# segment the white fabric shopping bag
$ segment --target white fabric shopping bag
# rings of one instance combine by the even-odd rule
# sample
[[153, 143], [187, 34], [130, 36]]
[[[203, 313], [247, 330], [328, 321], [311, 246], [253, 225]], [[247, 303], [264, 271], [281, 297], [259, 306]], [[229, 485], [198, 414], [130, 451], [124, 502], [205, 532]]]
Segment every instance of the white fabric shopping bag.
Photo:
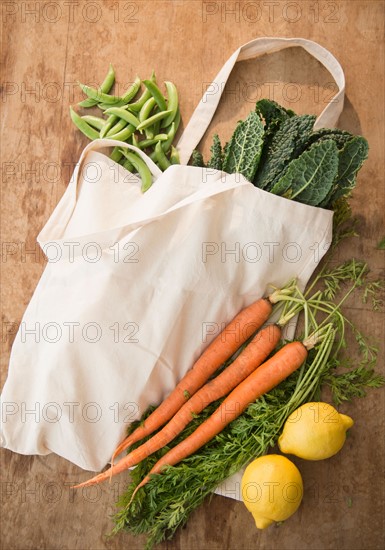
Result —
[[[149, 405], [159, 403], [172, 389], [211, 340], [238, 311], [263, 295], [270, 284], [281, 286], [295, 275], [303, 288], [329, 246], [332, 233], [332, 212], [290, 201], [257, 189], [242, 176], [186, 166], [189, 157], [208, 125], [219, 101], [220, 93], [203, 97], [178, 144], [183, 164], [169, 167], [163, 174], [144, 153], [129, 145], [110, 140], [96, 140], [85, 148], [66, 191], [38, 238], [48, 263], [24, 315], [12, 349], [8, 376], [2, 394], [2, 445], [15, 452], [26, 454], [47, 454], [53, 452], [88, 470], [98, 471], [104, 467], [132, 421], [139, 418]], [[216, 78], [215, 83], [221, 90], [235, 62], [274, 49], [295, 45], [302, 45], [329, 69], [340, 88], [339, 101], [329, 104], [317, 122], [318, 126], [335, 124], [342, 108], [344, 89], [342, 69], [332, 55], [316, 44], [302, 39], [257, 39], [236, 51]], [[141, 194], [139, 180], [102, 153], [105, 149], [117, 145], [137, 150], [152, 172], [155, 181], [147, 193]]]

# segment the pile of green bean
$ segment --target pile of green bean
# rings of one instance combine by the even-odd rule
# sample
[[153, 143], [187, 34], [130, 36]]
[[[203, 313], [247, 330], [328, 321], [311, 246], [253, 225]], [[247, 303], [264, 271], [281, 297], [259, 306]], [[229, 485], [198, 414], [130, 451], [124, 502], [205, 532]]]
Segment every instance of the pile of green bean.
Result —
[[[87, 98], [79, 103], [79, 107], [89, 108], [96, 106], [103, 111], [104, 117], [89, 115], [81, 116], [70, 106], [70, 114], [72, 120], [79, 130], [91, 140], [106, 138], [122, 141], [129, 143], [145, 151], [162, 171], [171, 165], [180, 163], [177, 149], [172, 144], [180, 123], [180, 114], [177, 89], [172, 82], [166, 81], [167, 98], [164, 96], [158, 86], [154, 71], [149, 79], [141, 81], [138, 76], [122, 96], [113, 96], [110, 92], [115, 82], [115, 72], [111, 63], [108, 72], [99, 89], [78, 83]], [[115, 161], [131, 172], [138, 173], [142, 181], [142, 191], [145, 192], [152, 184], [152, 175], [141, 157], [131, 150], [115, 147], [110, 156]], [[137, 98], [143, 83], [144, 89]]]

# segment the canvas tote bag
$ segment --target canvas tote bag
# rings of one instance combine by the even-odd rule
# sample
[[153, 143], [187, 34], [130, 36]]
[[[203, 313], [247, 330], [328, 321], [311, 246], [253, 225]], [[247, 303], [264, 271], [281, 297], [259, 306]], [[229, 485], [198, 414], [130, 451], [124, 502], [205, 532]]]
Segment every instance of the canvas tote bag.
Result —
[[[2, 394], [2, 446], [19, 453], [44, 455], [53, 452], [87, 470], [98, 471], [105, 466], [118, 443], [124, 438], [128, 424], [139, 417], [149, 405], [159, 403], [172, 389], [214, 337], [240, 310], [266, 293], [270, 283], [279, 287], [295, 275], [303, 288], [330, 244], [332, 233], [332, 212], [290, 201], [257, 189], [242, 176], [187, 166], [189, 156], [209, 124], [220, 99], [219, 93], [204, 95], [177, 145], [183, 162], [163, 172], [141, 151], [127, 144], [105, 139], [92, 142], [84, 149], [65, 193], [38, 237], [48, 262], [24, 315], [12, 348], [8, 376]], [[328, 68], [339, 86], [337, 100], [327, 106], [317, 122], [317, 126], [334, 126], [343, 106], [344, 82], [342, 69], [332, 55], [320, 46], [306, 39], [255, 39], [236, 51], [225, 64], [213, 83], [221, 91], [236, 61], [289, 46], [302, 46]], [[140, 181], [103, 153], [115, 145], [135, 150], [147, 164], [155, 181], [145, 195], [140, 192]]]

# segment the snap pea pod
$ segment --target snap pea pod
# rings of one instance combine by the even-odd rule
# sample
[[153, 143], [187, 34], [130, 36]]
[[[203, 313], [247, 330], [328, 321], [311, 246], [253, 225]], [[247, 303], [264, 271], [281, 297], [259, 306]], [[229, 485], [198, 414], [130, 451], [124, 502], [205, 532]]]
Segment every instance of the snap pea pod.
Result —
[[140, 124], [140, 120], [134, 115], [130, 112], [122, 108], [115, 107], [111, 107], [105, 111], [105, 113], [110, 115], [114, 115], [122, 119], [128, 123], [133, 125], [135, 128]]
[[102, 104], [104, 109], [105, 105], [112, 106], [122, 105], [126, 105], [136, 94], [139, 90], [141, 81], [137, 76], [134, 83], [130, 86], [126, 92], [122, 97], [109, 95], [89, 86], [79, 83], [80, 86], [86, 95], [91, 99], [96, 100], [98, 104]]
[[169, 151], [175, 137], [178, 128], [180, 123], [180, 115], [179, 108], [176, 115], [176, 116], [170, 127], [170, 128], [167, 134], [168, 135], [168, 139], [164, 142], [162, 144], [163, 151], [166, 153]]
[[[109, 93], [115, 81], [115, 72], [111, 63], [110, 63], [108, 72], [100, 87], [100, 91], [104, 93]], [[78, 103], [78, 106], [83, 107], [91, 107], [97, 105], [97, 101], [93, 99], [88, 98]]]
[[149, 118], [150, 114], [154, 107], [155, 107], [156, 103], [155, 99], [151, 96], [145, 103], [141, 109], [138, 116], [140, 122], [142, 122]]
[[141, 122], [140, 123], [137, 127], [137, 131], [140, 131], [153, 125], [158, 121], [161, 120], [169, 115], [171, 111], [166, 110], [156, 113], [156, 114]]
[[148, 99], [152, 98], [151, 94], [147, 88], [146, 88], [140, 97], [136, 102], [130, 103], [126, 106], [130, 111], [139, 112]]
[[81, 83], [79, 85], [83, 91], [89, 98], [94, 100], [98, 103], [103, 102], [101, 103], [106, 103], [110, 105], [115, 104], [122, 99], [119, 97], [110, 95], [94, 88]]
[[131, 162], [134, 168], [138, 173], [142, 181], [141, 189], [143, 193], [148, 190], [152, 184], [152, 175], [149, 169], [144, 161], [136, 154], [134, 152], [122, 150], [123, 155]]
[[123, 155], [119, 147], [115, 147], [112, 152], [110, 156], [110, 158], [116, 162], [119, 162], [121, 159]]
[[170, 161], [167, 158], [162, 148], [161, 142], [158, 142], [155, 147], [155, 154], [156, 160], [162, 170], [166, 170], [170, 165]]
[[110, 96], [111, 99], [107, 99], [105, 98], [100, 100], [98, 106], [103, 110], [104, 110], [112, 106], [117, 107], [126, 107], [130, 100], [134, 98], [138, 91], [140, 87], [141, 81], [139, 77], [136, 77], [134, 82], [128, 89], [122, 97], [118, 97]]
[[119, 132], [127, 126], [128, 122], [122, 119], [119, 119], [117, 123], [107, 132], [106, 137], [110, 137], [115, 134]]
[[119, 120], [117, 116], [111, 114], [105, 122], [105, 124], [100, 131], [100, 138], [104, 138], [107, 134], [118, 121]]
[[[150, 92], [147, 87], [140, 97], [136, 102], [128, 104], [127, 107], [130, 110], [135, 112], [139, 112], [146, 102], [146, 101], [152, 97]], [[154, 71], [153, 71], [149, 80], [150, 80], [155, 83], [156, 83], [156, 76]]]
[[113, 135], [111, 135], [109, 139], [117, 140], [121, 141], [125, 141], [132, 136], [135, 130], [134, 126], [129, 124], [128, 126], [119, 132]]
[[141, 84], [141, 80], [137, 75], [133, 83], [128, 89], [124, 95], [119, 99], [126, 104], [130, 102], [136, 95], [139, 90]]
[[[175, 132], [178, 130], [180, 122], [180, 113], [179, 106], [175, 116], [174, 120], [173, 120], [171, 125], [169, 127], [171, 131], [171, 129], [172, 124], [175, 124]], [[166, 127], [165, 130], [165, 132], [169, 133], [169, 131]]]
[[161, 121], [159, 120], [155, 122], [151, 128], [153, 132], [155, 135], [159, 133], [160, 131]]
[[[145, 103], [141, 109], [138, 116], [140, 122], [144, 122], [149, 116], [156, 104], [156, 103], [155, 99], [151, 96]], [[153, 139], [154, 135], [155, 135], [152, 129], [147, 128], [145, 132], [146, 138], [149, 139]]]
[[123, 154], [122, 152], [121, 154], [123, 158], [119, 161], [119, 165], [120, 163], [124, 168], [130, 172], [134, 172], [134, 167], [130, 161], [127, 158], [123, 157]]
[[118, 98], [120, 100], [114, 103], [104, 103], [102, 102], [98, 103], [98, 107], [103, 111], [104, 111], [107, 109], [113, 107], [111, 106], [125, 108], [127, 107], [127, 103], [123, 102], [122, 100]]
[[180, 159], [178, 150], [173, 146], [171, 146], [171, 150], [170, 159], [171, 165], [180, 164]]
[[155, 133], [154, 129], [151, 127], [145, 129], [145, 135], [147, 140], [149, 140], [154, 139]]
[[89, 115], [85, 115], [80, 118], [89, 124], [89, 125], [98, 130], [101, 130], [105, 123], [105, 119], [100, 118], [100, 117]]
[[166, 101], [162, 93], [158, 87], [156, 83], [150, 80], [144, 80], [143, 83], [150, 92], [152, 96], [153, 96], [161, 111], [166, 111], [167, 107]]
[[169, 151], [176, 133], [176, 125], [174, 121], [171, 125], [169, 132], [167, 134], [167, 138], [166, 140], [162, 142], [162, 148], [164, 152], [164, 153], [168, 153], [168, 151]]
[[175, 117], [178, 110], [178, 94], [176, 86], [170, 81], [166, 81], [165, 84], [167, 91], [168, 100], [167, 105], [167, 109], [171, 111], [170, 115], [164, 119], [162, 123], [162, 127], [166, 127], [170, 125], [173, 121]]
[[131, 141], [132, 145], [137, 146], [135, 147], [139, 147], [139, 143], [137, 138], [135, 134], [134, 133], [131, 137]]
[[138, 146], [140, 149], [144, 149], [153, 145], [156, 145], [157, 142], [163, 142], [167, 140], [168, 138], [167, 134], [158, 134], [152, 139], [148, 139], [142, 140], [138, 142]]
[[72, 120], [79, 130], [90, 139], [94, 140], [99, 138], [99, 133], [93, 128], [85, 121], [74, 111], [72, 107], [70, 107], [70, 115]]

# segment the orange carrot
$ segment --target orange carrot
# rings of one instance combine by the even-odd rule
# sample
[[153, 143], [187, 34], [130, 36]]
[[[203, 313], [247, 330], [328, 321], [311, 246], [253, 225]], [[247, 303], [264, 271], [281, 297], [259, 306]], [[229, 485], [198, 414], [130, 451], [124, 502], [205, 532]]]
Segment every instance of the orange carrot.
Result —
[[159, 474], [165, 465], [174, 465], [195, 452], [212, 439], [234, 420], [257, 398], [271, 390], [301, 366], [307, 357], [307, 348], [300, 342], [296, 341], [287, 344], [239, 384], [227, 397], [209, 418], [205, 421], [189, 436], [169, 451], [159, 460], [136, 488], [130, 500], [132, 500], [139, 488], [144, 486], [150, 479], [150, 474]]
[[278, 344], [281, 334], [281, 329], [276, 325], [269, 325], [259, 332], [233, 362], [216, 377], [208, 382], [187, 401], [162, 430], [155, 435], [148, 441], [133, 451], [108, 470], [75, 487], [86, 486], [101, 482], [137, 464], [164, 446], [177, 436], [193, 418], [212, 402], [226, 395], [255, 370], [268, 356]]
[[269, 298], [261, 298], [241, 311], [212, 342], [164, 401], [146, 418], [144, 422], [119, 445], [113, 454], [112, 463], [115, 457], [132, 444], [149, 435], [170, 420], [181, 407], [210, 377], [226, 360], [230, 358], [249, 337], [265, 323], [272, 311], [272, 303]]

